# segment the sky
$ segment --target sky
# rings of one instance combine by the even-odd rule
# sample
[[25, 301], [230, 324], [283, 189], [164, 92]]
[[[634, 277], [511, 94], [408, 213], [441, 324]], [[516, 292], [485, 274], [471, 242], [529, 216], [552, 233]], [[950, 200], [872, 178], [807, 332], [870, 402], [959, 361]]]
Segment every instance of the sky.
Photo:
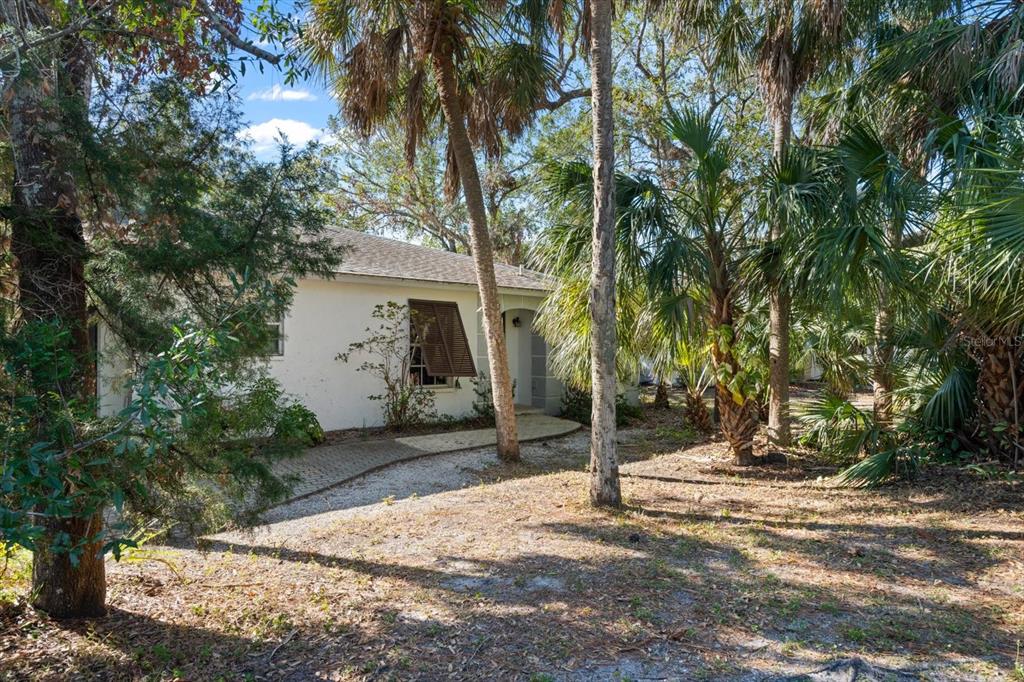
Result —
[[293, 144], [300, 147], [311, 141], [320, 140], [323, 136], [328, 117], [337, 112], [337, 103], [316, 78], [285, 85], [284, 73], [272, 66], [266, 65], [262, 74], [255, 68], [247, 69], [246, 74], [237, 78], [237, 93], [240, 98], [246, 124], [241, 133], [251, 141], [253, 151], [262, 158], [270, 158], [276, 155], [278, 140], [282, 134]]
[[[283, 70], [266, 63], [262, 71], [250, 60], [244, 75], [236, 73], [236, 94], [240, 97], [243, 115], [246, 121], [242, 134], [251, 141], [253, 151], [261, 158], [268, 159], [276, 157], [279, 137], [284, 134], [292, 144], [300, 147], [311, 141], [322, 139], [329, 115], [337, 113], [337, 103], [318, 78], [310, 78], [286, 85]], [[296, 0], [278, 0], [275, 4], [280, 12], [300, 17], [305, 11]], [[258, 43], [261, 47], [280, 54], [282, 47]], [[243, 0], [245, 5], [256, 5], [252, 0]]]

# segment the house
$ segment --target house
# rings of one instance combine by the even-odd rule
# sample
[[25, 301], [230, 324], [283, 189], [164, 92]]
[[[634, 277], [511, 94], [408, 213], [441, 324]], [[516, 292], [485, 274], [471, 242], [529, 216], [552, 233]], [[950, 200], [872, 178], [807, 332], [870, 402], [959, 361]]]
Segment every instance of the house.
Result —
[[[488, 365], [473, 257], [344, 229], [336, 229], [334, 239], [345, 251], [334, 279], [300, 279], [292, 304], [282, 320], [275, 321], [278, 342], [266, 360], [268, 373], [315, 414], [326, 430], [381, 425], [381, 404], [367, 397], [382, 392], [377, 377], [356, 370], [360, 361], [342, 362], [336, 356], [367, 336], [366, 329], [380, 324], [371, 315], [376, 305], [393, 301], [411, 307], [417, 320], [438, 320], [447, 333], [430, 335], [424, 344], [410, 344], [415, 379], [434, 393], [437, 413], [454, 417], [470, 415], [476, 396], [473, 383], [478, 372], [487, 373]], [[533, 317], [551, 284], [543, 274], [498, 263], [495, 267], [508, 350], [510, 371], [516, 386], [516, 403], [552, 414], [560, 411], [564, 385], [550, 373], [545, 340], [533, 330]], [[101, 411], [114, 414], [128, 399], [116, 390], [117, 378], [124, 371], [108, 358], [99, 367]], [[98, 341], [101, 354], [105, 345], [102, 332]]]

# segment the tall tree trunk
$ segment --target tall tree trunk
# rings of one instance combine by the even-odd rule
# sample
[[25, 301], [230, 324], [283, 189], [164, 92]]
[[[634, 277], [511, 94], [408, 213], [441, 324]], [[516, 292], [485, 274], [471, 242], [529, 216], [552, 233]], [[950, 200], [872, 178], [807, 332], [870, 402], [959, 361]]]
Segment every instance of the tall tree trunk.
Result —
[[981, 436], [991, 453], [1017, 468], [1024, 465], [1024, 390], [1024, 354], [1018, 341], [1019, 335], [1006, 332], [991, 335], [981, 334], [968, 347], [979, 368], [977, 383], [978, 420]]
[[[774, 281], [769, 293], [770, 332], [769, 343], [769, 385], [770, 389], [768, 423], [768, 435], [771, 442], [780, 446], [788, 446], [791, 442], [791, 430], [789, 408], [789, 371], [790, 299], [785, 283], [780, 279]], [[783, 159], [790, 140], [793, 97], [791, 93], [784, 101], [774, 122], [773, 152], [777, 162]], [[770, 226], [770, 239], [777, 243], [783, 236], [784, 226], [777, 222]]]
[[[872, 372], [873, 394], [873, 414], [876, 422], [884, 426], [891, 426], [894, 388], [894, 367], [895, 351], [892, 337], [893, 331], [893, 306], [895, 302], [892, 297], [892, 289], [885, 281], [881, 281], [875, 314], [874, 344]], [[890, 221], [888, 228], [888, 237], [891, 249], [897, 252], [902, 248], [902, 232], [894, 222]]]
[[590, 497], [592, 504], [602, 506], [621, 506], [621, 496], [616, 447], [616, 387], [615, 238], [613, 110], [612, 89], [611, 0], [590, 0], [591, 45], [590, 54], [592, 97], [593, 175], [594, 189], [590, 307], [592, 330], [591, 346], [592, 412], [590, 476]]
[[45, 523], [47, 538], [65, 533], [76, 542], [84, 542], [80, 553], [74, 562], [68, 553], [54, 553], [43, 543], [34, 552], [32, 571], [32, 605], [56, 618], [97, 617], [105, 614], [105, 567], [101, 536], [104, 525], [102, 515], [98, 513], [90, 517], [80, 518], [57, 519]]
[[891, 316], [888, 307], [888, 296], [883, 292], [879, 298], [875, 316], [874, 332], [875, 338], [872, 361], [873, 407], [873, 414], [876, 422], [883, 426], [890, 426], [892, 419], [892, 408], [893, 386], [892, 363], [894, 356], [890, 338], [891, 334]]
[[439, 96], [447, 124], [449, 140], [462, 184], [469, 220], [472, 253], [475, 263], [487, 349], [496, 423], [498, 456], [502, 461], [515, 462], [520, 460], [520, 451], [512, 385], [508, 361], [507, 346], [502, 323], [500, 299], [495, 275], [493, 247], [488, 229], [487, 212], [474, 152], [467, 131], [451, 54], [440, 50], [434, 52], [433, 59]]
[[[68, 333], [71, 353], [76, 357], [75, 370], [44, 390], [67, 400], [78, 412], [90, 410], [95, 396], [95, 363], [89, 339], [84, 266], [87, 251], [72, 168], [76, 147], [72, 132], [85, 115], [90, 75], [88, 57], [79, 39], [69, 36], [46, 50], [25, 57], [8, 93], [7, 113], [14, 168], [11, 247], [15, 259], [18, 281], [18, 305], [23, 323], [39, 322], [52, 323]], [[105, 577], [99, 537], [103, 529], [102, 515], [90, 513], [83, 517], [45, 518], [40, 522], [43, 532], [33, 557], [33, 604], [56, 617], [96, 616], [105, 611]], [[7, 2], [7, 16], [18, 17], [25, 31], [46, 30], [52, 23], [48, 11], [40, 4]], [[82, 551], [74, 563], [66, 553], [51, 551], [57, 539]], [[53, 431], [42, 413], [35, 427], [43, 438]]]

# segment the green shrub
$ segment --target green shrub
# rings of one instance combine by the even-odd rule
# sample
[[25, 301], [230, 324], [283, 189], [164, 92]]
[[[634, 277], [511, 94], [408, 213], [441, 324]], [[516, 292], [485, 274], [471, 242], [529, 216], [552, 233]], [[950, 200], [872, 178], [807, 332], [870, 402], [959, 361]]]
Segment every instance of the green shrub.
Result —
[[319, 445], [325, 441], [325, 433], [315, 414], [303, 405], [298, 403], [293, 403], [284, 409], [280, 415], [274, 429], [274, 438], [287, 439], [295, 439], [310, 446]]
[[[592, 397], [590, 393], [569, 387], [563, 397], [562, 406], [562, 412], [564, 417], [588, 426], [591, 424], [592, 404]], [[620, 427], [625, 426], [643, 417], [643, 409], [638, 405], [634, 405], [628, 402], [624, 394], [617, 394], [616, 399], [616, 424]]]

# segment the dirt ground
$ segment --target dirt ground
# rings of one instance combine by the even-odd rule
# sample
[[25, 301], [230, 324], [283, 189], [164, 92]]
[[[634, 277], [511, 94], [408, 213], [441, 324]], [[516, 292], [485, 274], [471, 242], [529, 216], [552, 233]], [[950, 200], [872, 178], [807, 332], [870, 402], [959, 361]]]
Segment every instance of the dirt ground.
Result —
[[309, 680], [761, 680], [813, 670], [839, 658], [857, 657], [911, 675], [905, 679], [986, 680], [1024, 679], [1024, 491], [1020, 483], [986, 480], [961, 472], [932, 470], [924, 481], [869, 491], [838, 490], [829, 485], [830, 468], [796, 457], [784, 466], [745, 470], [730, 466], [723, 443], [702, 441], [679, 427], [674, 412], [622, 432], [624, 511], [595, 511], [586, 504], [586, 433], [524, 447], [525, 464], [502, 467], [487, 453], [464, 453], [421, 461], [420, 487], [396, 487], [383, 499], [367, 500], [392, 475], [387, 470], [332, 491], [309, 516], [292, 516], [256, 533], [219, 535], [206, 547], [150, 547], [109, 569], [109, 617], [96, 621], [56, 625], [18, 601], [0, 612], [0, 679]]

